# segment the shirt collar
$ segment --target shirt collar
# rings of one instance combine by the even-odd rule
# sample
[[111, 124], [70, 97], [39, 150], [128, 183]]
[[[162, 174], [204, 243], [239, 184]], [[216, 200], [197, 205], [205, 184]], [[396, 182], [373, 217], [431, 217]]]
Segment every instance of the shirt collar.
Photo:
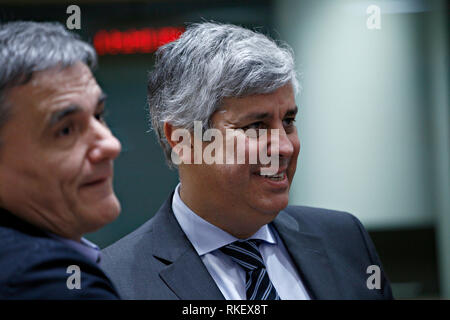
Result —
[[[182, 229], [198, 254], [201, 256], [241, 239], [236, 238], [225, 231], [210, 223], [199, 216], [188, 207], [182, 200], [179, 194], [181, 184], [179, 183], [176, 187], [172, 202], [172, 208], [175, 216]], [[277, 242], [273, 233], [267, 224], [260, 228], [257, 232], [247, 239], [259, 239], [271, 244], [276, 244]]]
[[99, 247], [90, 241], [85, 238], [81, 238], [80, 242], [62, 237], [52, 233], [49, 233], [50, 236], [61, 241], [73, 249], [74, 249], [86, 257], [91, 261], [96, 264], [100, 263], [101, 257], [101, 252]]

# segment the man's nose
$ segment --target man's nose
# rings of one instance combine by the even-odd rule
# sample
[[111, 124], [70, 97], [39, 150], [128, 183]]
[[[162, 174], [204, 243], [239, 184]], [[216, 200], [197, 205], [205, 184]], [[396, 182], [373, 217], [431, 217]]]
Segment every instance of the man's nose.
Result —
[[278, 152], [279, 157], [286, 158], [290, 158], [294, 151], [294, 147], [286, 132], [283, 127], [279, 129], [272, 129], [270, 136], [270, 155], [273, 156], [275, 152], [279, 151]]
[[89, 157], [92, 162], [100, 162], [104, 160], [113, 160], [120, 154], [121, 150], [121, 144], [118, 139], [114, 136], [110, 130], [105, 124], [101, 122], [96, 119], [92, 119], [92, 128], [94, 137], [93, 141], [94, 141], [89, 153]]

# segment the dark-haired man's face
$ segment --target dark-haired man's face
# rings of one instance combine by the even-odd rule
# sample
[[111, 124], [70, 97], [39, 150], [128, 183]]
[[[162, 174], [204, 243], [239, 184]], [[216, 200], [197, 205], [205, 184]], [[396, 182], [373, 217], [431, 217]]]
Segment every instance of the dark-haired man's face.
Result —
[[103, 120], [104, 96], [88, 67], [80, 62], [68, 68], [55, 68], [35, 73], [31, 81], [24, 85], [12, 88], [8, 93], [7, 98], [12, 107], [11, 116], [1, 131], [2, 145], [0, 149], [0, 205], [23, 218], [65, 237], [77, 239], [84, 233], [93, 231], [116, 218], [120, 211], [120, 204], [114, 193], [112, 185], [113, 169], [113, 160], [119, 155], [121, 147], [119, 141], [113, 136]]

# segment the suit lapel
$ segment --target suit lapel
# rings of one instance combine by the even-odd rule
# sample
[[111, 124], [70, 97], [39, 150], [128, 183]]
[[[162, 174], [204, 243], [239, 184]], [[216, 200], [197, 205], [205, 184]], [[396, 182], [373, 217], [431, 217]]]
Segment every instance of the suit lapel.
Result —
[[212, 300], [225, 299], [197, 254], [194, 250], [188, 250], [175, 261], [160, 272], [160, 276], [169, 288], [182, 300], [199, 300], [208, 299]]
[[[175, 218], [171, 207], [172, 195], [161, 208], [155, 216], [154, 222], [149, 234], [150, 238], [148, 240], [153, 256], [166, 264], [159, 272], [160, 277], [167, 287], [180, 299], [198, 300], [207, 299], [225, 299], [198, 255], [185, 235]], [[342, 295], [339, 290], [329, 258], [320, 238], [311, 233], [300, 231], [303, 226], [300, 219], [295, 219], [287, 211], [282, 211], [274, 221], [273, 224], [291, 256], [311, 297], [317, 299], [340, 299]]]
[[311, 298], [318, 299], [339, 299], [343, 296], [339, 291], [332, 266], [328, 256], [320, 238], [312, 234], [304, 232], [300, 232], [300, 223], [285, 211], [282, 211], [273, 223], [277, 231], [296, 265], [297, 265], [302, 280], [309, 291]]
[[171, 207], [172, 195], [161, 208], [155, 218], [149, 241], [152, 245], [152, 253], [155, 258], [167, 264], [159, 273], [161, 278], [170, 290], [181, 299], [197, 300], [208, 299], [214, 300], [225, 299], [195, 250], [187, 238], [176, 220]]

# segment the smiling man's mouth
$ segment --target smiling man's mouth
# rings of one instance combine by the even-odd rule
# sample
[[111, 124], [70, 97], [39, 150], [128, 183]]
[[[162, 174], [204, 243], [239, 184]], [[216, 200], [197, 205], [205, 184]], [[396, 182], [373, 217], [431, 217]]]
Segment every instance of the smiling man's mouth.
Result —
[[271, 175], [268, 175], [259, 173], [258, 175], [271, 180], [276, 181], [280, 181], [284, 180], [286, 176], [286, 172], [284, 171], [282, 171], [282, 172]]

